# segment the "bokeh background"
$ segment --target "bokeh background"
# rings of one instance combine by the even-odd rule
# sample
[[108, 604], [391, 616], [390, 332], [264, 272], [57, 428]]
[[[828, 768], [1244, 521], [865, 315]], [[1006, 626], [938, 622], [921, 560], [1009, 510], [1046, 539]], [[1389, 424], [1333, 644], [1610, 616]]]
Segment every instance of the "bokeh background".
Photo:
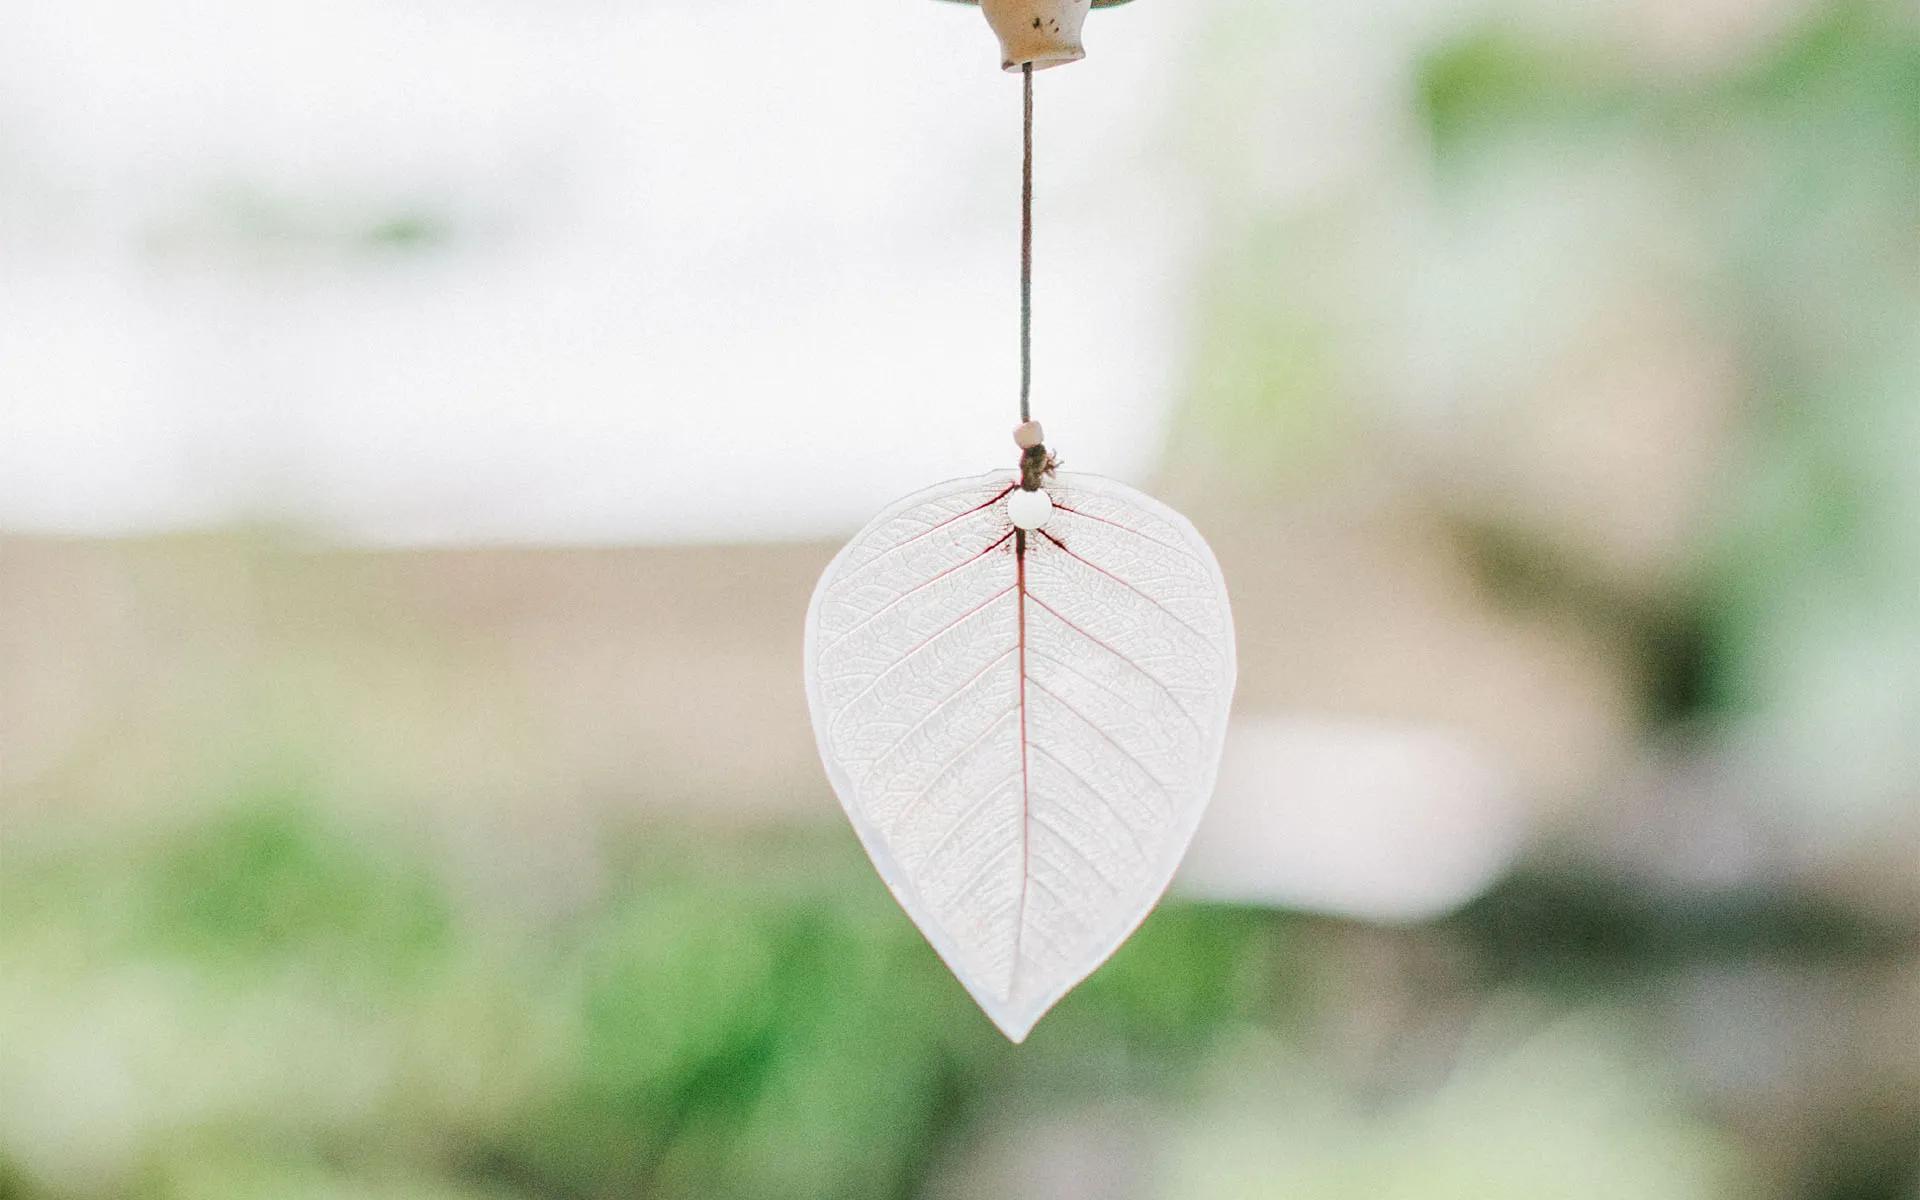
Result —
[[1238, 614], [1243, 679], [1219, 795], [1172, 896], [1119, 955], [1014, 1049], [970, 1005], [867, 868], [814, 760], [798, 669], [805, 599], [837, 542], [898, 493], [1012, 459], [1019, 98], [976, 11], [916, 0], [0, 1], [0, 1195], [10, 1200], [1047, 1197], [1051, 1200], [1920, 1200], [1920, 10], [1902, 0], [1147, 0], [1091, 18], [1087, 63], [1041, 75], [1037, 410], [1068, 464], [1141, 483], [1187, 511], [1218, 549]]

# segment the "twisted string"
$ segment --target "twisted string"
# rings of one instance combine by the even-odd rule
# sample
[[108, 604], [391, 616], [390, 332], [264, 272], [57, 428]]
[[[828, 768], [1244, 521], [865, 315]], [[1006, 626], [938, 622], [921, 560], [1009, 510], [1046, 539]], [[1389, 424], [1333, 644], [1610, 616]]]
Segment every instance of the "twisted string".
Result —
[[1032, 376], [1032, 244], [1033, 222], [1033, 67], [1030, 62], [1023, 65], [1023, 160], [1020, 282], [1021, 306], [1020, 350], [1021, 370], [1019, 410], [1022, 423], [1030, 420], [1030, 400]]

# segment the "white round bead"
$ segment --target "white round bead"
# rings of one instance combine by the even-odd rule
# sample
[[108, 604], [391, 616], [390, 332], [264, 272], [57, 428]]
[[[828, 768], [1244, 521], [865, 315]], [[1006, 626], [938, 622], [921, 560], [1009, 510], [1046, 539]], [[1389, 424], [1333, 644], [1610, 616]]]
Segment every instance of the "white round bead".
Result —
[[1023, 450], [1030, 449], [1043, 443], [1044, 439], [1042, 426], [1038, 421], [1029, 420], [1015, 427], [1014, 439], [1018, 447]]
[[1050, 518], [1053, 512], [1053, 503], [1045, 490], [1028, 491], [1016, 488], [1008, 498], [1008, 513], [1013, 524], [1019, 529], [1032, 530], [1042, 527]]

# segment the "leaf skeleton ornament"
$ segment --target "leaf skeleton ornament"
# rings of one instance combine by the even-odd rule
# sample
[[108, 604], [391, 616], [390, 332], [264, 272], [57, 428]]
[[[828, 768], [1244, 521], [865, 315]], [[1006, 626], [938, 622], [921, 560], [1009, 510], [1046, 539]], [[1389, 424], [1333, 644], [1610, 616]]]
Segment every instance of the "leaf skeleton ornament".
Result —
[[806, 619], [804, 656], [810, 714], [827, 774], [865, 849], [898, 901], [987, 1014], [1015, 1043], [1133, 932], [1166, 890], [1214, 788], [1236, 675], [1234, 635], [1226, 588], [1211, 550], [1184, 517], [1135, 489], [1097, 476], [1059, 473], [1030, 414], [1034, 70], [1081, 58], [1078, 35], [1087, 0], [983, 0], [1008, 68], [1022, 71], [1023, 134], [1020, 284], [1020, 468], [942, 483], [896, 502], [839, 551], [817, 585]]
[[1131, 487], [1085, 473], [1047, 473], [1042, 487], [1022, 487], [1022, 473], [999, 471], [938, 485], [899, 501], [871, 522], [832, 561], [815, 590], [804, 631], [810, 713], [827, 773], [857, 834], [887, 886], [969, 992], [1010, 1039], [1021, 1042], [1044, 1013], [1118, 948], [1157, 903], [1188, 846], [1214, 785], [1235, 679], [1235, 643], [1227, 593], [1213, 553], [1184, 517]]

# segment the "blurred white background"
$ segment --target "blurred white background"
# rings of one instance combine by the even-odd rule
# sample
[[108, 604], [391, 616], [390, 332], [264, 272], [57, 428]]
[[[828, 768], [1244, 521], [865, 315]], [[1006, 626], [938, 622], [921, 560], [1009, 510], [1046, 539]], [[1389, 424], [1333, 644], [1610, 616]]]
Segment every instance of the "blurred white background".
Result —
[[[816, 535], [850, 526], [894, 494], [1003, 460], [1014, 408], [1019, 86], [998, 68], [978, 10], [939, 4], [651, 4], [269, 3], [217, 0], [155, 6], [84, 0], [9, 6], [0, 45], [0, 264], [0, 528], [99, 533], [250, 521], [368, 540], [660, 540]], [[1039, 77], [1038, 392], [1060, 443], [1083, 465], [1138, 478], [1161, 443], [1183, 330], [1195, 202], [1173, 156], [1158, 151], [1195, 10], [1159, 3], [1126, 14], [1125, 30], [1096, 27], [1090, 63]]]

